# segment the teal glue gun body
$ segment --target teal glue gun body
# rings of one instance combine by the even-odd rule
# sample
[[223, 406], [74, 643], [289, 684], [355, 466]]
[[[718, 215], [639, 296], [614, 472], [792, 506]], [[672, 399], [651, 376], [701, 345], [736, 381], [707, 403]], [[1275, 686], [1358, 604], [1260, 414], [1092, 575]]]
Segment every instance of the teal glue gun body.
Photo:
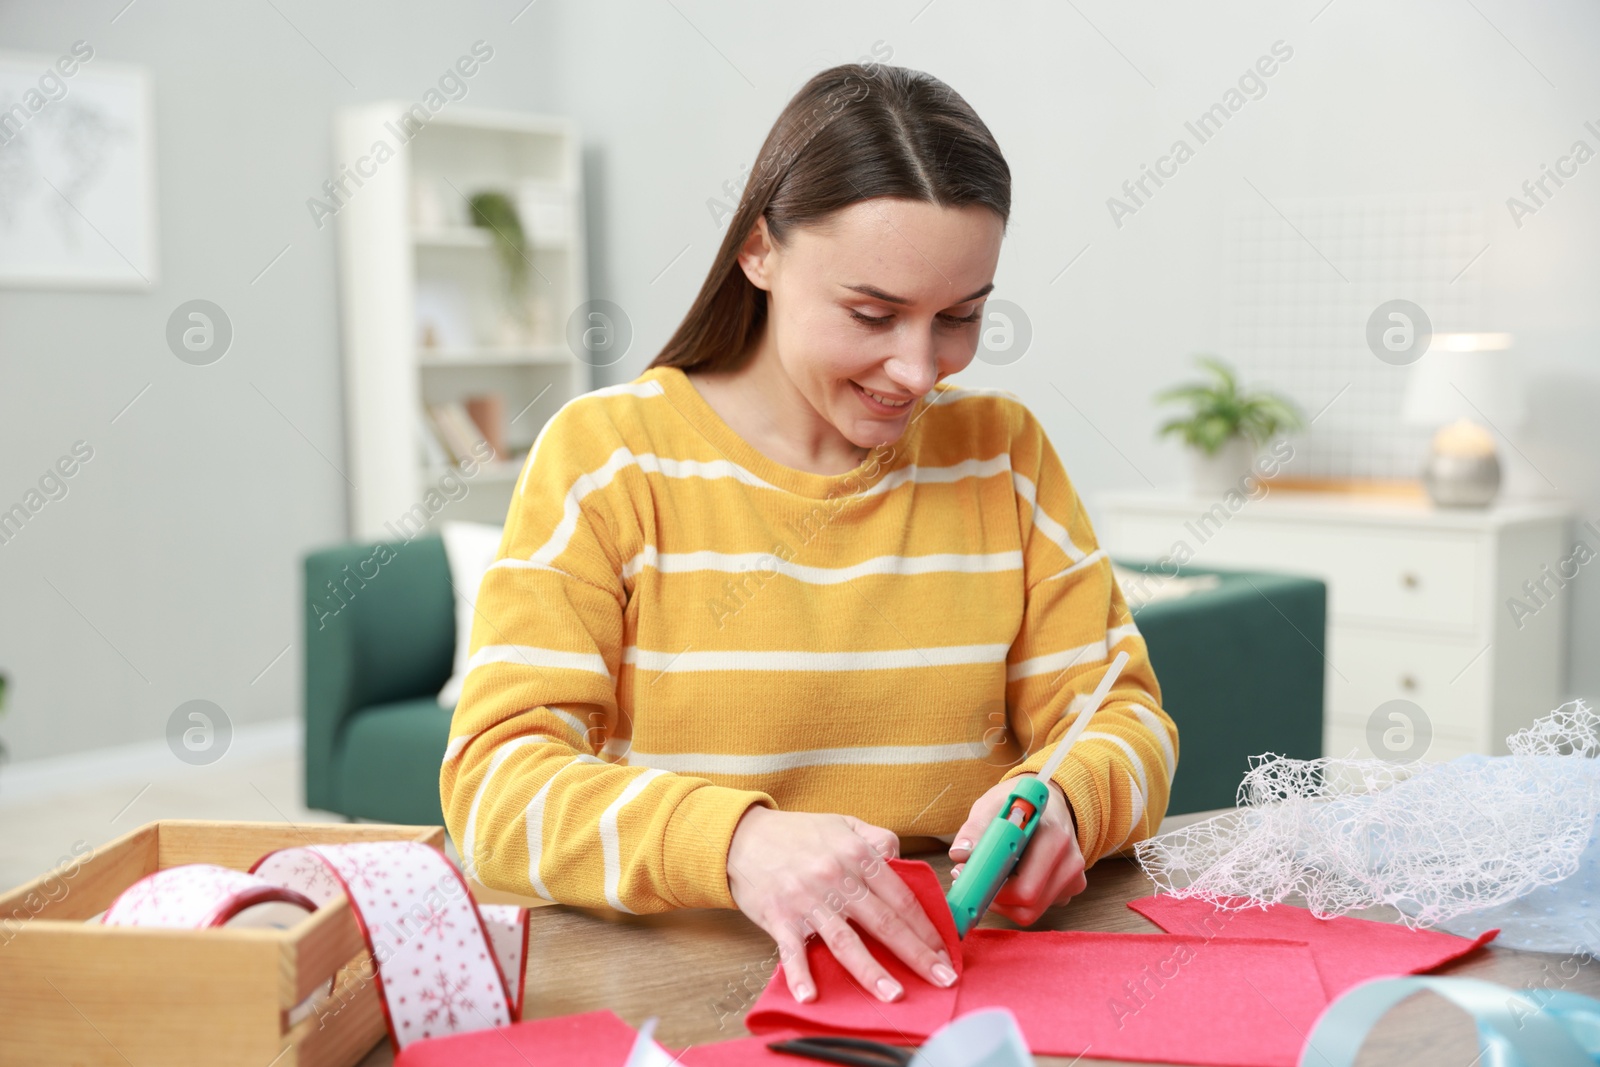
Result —
[[1048, 785], [1034, 774], [1017, 777], [1014, 787], [996, 816], [987, 827], [951, 888], [947, 898], [959, 937], [964, 938], [985, 914], [999, 890], [1012, 873], [1032, 838], [1049, 799]]

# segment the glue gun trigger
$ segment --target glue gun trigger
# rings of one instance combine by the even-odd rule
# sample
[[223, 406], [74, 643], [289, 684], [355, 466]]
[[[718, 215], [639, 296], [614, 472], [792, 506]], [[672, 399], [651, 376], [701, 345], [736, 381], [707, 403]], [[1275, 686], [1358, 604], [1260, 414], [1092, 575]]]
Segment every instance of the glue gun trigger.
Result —
[[1024, 797], [1013, 797], [1013, 803], [1005, 820], [1020, 828], [1024, 827], [1034, 815], [1036, 809]]

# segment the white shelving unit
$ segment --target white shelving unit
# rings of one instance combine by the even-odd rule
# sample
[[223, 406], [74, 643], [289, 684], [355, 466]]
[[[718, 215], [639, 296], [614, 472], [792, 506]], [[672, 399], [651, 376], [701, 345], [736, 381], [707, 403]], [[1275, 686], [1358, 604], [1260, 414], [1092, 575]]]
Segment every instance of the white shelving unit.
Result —
[[[388, 101], [342, 108], [335, 121], [335, 164], [362, 175], [335, 215], [339, 240], [352, 536], [364, 540], [401, 540], [446, 518], [503, 523], [523, 459], [545, 420], [570, 399], [592, 388], [590, 367], [571, 352], [564, 335], [566, 320], [587, 298], [579, 136], [574, 123], [559, 117], [448, 108], [421, 125], [406, 116], [409, 102]], [[506, 452], [470, 476], [456, 472], [467, 491], [439, 482], [454, 469], [430, 458], [422, 443], [425, 406], [492, 392], [505, 396]], [[503, 191], [516, 202], [528, 245], [527, 291], [517, 296], [531, 312], [531, 329], [512, 331], [507, 276], [493, 232], [471, 224], [468, 198], [485, 190]], [[379, 141], [393, 154], [380, 163]]]

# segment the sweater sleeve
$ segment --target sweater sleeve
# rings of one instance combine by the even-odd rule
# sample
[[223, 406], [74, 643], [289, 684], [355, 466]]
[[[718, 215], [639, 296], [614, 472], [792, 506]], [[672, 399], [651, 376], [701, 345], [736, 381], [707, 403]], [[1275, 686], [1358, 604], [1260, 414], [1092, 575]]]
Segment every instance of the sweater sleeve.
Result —
[[645, 475], [603, 409], [579, 399], [560, 410], [542, 430], [519, 478], [497, 557], [478, 590], [468, 673], [453, 717], [440, 782], [442, 809], [466, 870], [488, 887], [583, 906], [649, 913], [682, 907], [734, 907], [726, 877], [726, 858], [734, 828], [751, 804], [775, 806], [769, 795], [619, 762], [617, 680], [625, 655], [625, 564], [641, 550], [632, 497], [649, 495]]
[[1020, 421], [1012, 452], [1026, 584], [1024, 619], [1007, 658], [1007, 703], [1030, 744], [1028, 758], [1006, 771], [1005, 779], [1042, 769], [1057, 741], [1080, 713], [1118, 651], [1126, 651], [1130, 658], [1093, 720], [1053, 776], [1072, 806], [1080, 845], [1087, 864], [1151, 836], [1164, 816], [1177, 762], [1177, 727], [1161, 706], [1161, 693], [1143, 640], [1078, 497], [1040, 423], [1022, 404], [1017, 405]]

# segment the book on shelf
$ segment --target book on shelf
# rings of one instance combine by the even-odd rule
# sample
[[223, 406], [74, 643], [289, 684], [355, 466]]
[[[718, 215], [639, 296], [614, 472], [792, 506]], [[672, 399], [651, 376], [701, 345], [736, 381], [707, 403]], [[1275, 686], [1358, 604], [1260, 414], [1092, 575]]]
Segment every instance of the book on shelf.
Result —
[[427, 411], [439, 441], [449, 456], [448, 464], [458, 465], [469, 460], [474, 463], [482, 462], [483, 455], [492, 455], [492, 448], [467, 412], [465, 405], [458, 400], [427, 405]]
[[429, 412], [423, 410], [419, 415], [417, 428], [421, 460], [427, 468], [440, 468], [452, 465], [452, 459], [439, 435], [438, 428]]

